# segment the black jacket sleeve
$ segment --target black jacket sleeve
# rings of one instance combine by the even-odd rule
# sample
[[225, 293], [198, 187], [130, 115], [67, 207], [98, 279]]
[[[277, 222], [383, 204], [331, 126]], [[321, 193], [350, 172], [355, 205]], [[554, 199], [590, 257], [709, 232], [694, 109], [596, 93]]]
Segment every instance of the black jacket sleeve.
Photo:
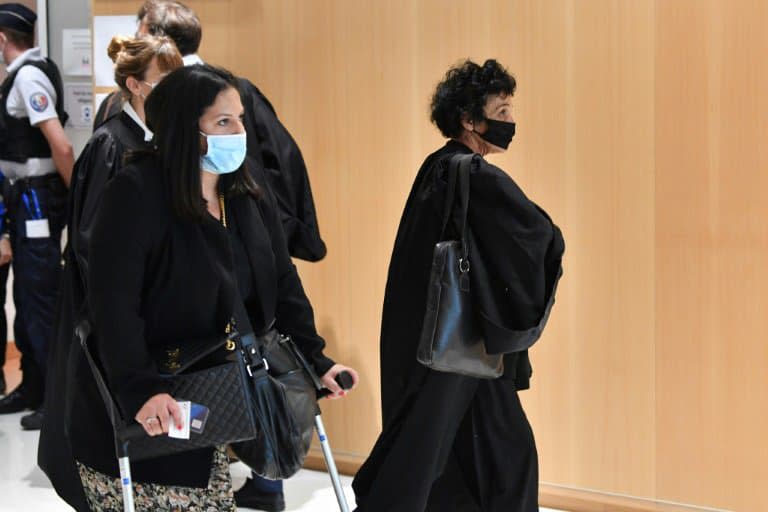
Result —
[[123, 147], [120, 141], [110, 134], [102, 133], [91, 140], [81, 154], [75, 164], [73, 173], [72, 196], [70, 227], [71, 244], [82, 275], [87, 277], [88, 273], [89, 246], [96, 213], [106, 186], [122, 166]]
[[316, 330], [313, 309], [305, 293], [295, 266], [291, 260], [282, 227], [276, 209], [275, 199], [267, 188], [259, 202], [259, 209], [270, 234], [277, 276], [277, 302], [275, 315], [276, 327], [280, 332], [291, 336], [307, 359], [313, 364], [318, 375], [322, 377], [335, 362], [323, 354], [325, 343]]
[[143, 207], [139, 185], [134, 177], [120, 173], [106, 187], [91, 235], [90, 248], [88, 301], [92, 317], [98, 355], [104, 369], [108, 384], [126, 418], [133, 418], [142, 405], [153, 395], [169, 391], [166, 383], [160, 378], [155, 364], [149, 353], [144, 334], [144, 322], [140, 313], [145, 266], [149, 252], [151, 223]]
[[476, 165], [471, 175], [469, 213], [469, 235], [472, 289], [474, 298], [486, 337], [486, 348], [491, 353], [511, 353], [527, 349], [538, 339], [547, 321], [554, 299], [557, 282], [562, 272], [561, 263], [564, 245], [560, 231], [543, 211], [527, 198], [519, 187], [506, 173], [476, 157]]

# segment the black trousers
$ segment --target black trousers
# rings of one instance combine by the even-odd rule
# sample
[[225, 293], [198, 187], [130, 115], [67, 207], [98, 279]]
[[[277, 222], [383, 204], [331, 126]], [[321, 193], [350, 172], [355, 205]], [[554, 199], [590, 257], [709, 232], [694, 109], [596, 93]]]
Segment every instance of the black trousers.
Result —
[[7, 335], [8, 330], [7, 319], [4, 306], [6, 299], [6, 291], [7, 281], [10, 267], [10, 263], [0, 266], [0, 372], [6, 363], [6, 356], [8, 336]]
[[[48, 350], [54, 334], [53, 325], [61, 273], [61, 235], [66, 222], [66, 210], [68, 194], [66, 187], [57, 173], [43, 177], [17, 180], [10, 185], [6, 199], [12, 247], [14, 252], [12, 265], [14, 274], [13, 295], [16, 312], [14, 327], [14, 339], [21, 354], [22, 384], [28, 393], [42, 397], [45, 385], [45, 373]], [[27, 236], [26, 222], [37, 218], [36, 208], [30, 198], [33, 189], [38, 202], [41, 216], [48, 220], [50, 236], [43, 238], [31, 238]], [[25, 193], [30, 203], [29, 208], [23, 199]]]
[[451, 374], [428, 371], [421, 384], [397, 418], [386, 425], [371, 454], [353, 481], [359, 512], [538, 512], [538, 460], [533, 434], [512, 382], [508, 380], [479, 380]]

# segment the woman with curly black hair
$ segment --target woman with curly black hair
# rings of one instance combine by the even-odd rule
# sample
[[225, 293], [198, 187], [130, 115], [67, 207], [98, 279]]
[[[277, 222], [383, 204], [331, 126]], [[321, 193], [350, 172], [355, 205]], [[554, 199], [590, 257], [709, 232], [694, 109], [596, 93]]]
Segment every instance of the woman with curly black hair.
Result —
[[[511, 102], [517, 82], [496, 60], [487, 60], [482, 66], [468, 60], [450, 69], [435, 91], [431, 106], [431, 119], [450, 141], [426, 159], [418, 174], [403, 213], [390, 264], [382, 317], [381, 356], [383, 432], [353, 483], [359, 512], [475, 511], [492, 512], [538, 511], [538, 462], [533, 434], [516, 392], [528, 388], [532, 372], [527, 350], [535, 340], [513, 334], [544, 328], [560, 275], [564, 243], [560, 231], [547, 214], [527, 198], [508, 174], [484, 160], [485, 155], [506, 151], [515, 133]], [[504, 373], [499, 379], [481, 379], [432, 370], [417, 362], [416, 353], [424, 319], [434, 246], [438, 241], [458, 238], [455, 225], [442, 234], [443, 205], [447, 199], [447, 164], [454, 155], [475, 153], [470, 173], [468, 229], [471, 292], [476, 313], [488, 325], [502, 326], [497, 332], [484, 331], [487, 352], [504, 355]]]

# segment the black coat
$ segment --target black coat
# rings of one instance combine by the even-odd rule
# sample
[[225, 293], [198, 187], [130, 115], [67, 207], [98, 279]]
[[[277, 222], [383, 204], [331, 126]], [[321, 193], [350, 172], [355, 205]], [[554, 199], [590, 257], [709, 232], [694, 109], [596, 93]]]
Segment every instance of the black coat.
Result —
[[[477, 467], [487, 467], [500, 451], [508, 458], [502, 474], [514, 474], [514, 457], [503, 450], [509, 431], [518, 430], [525, 446], [513, 447], [519, 453], [535, 451], [515, 392], [528, 387], [531, 371], [527, 349], [532, 340], [523, 334], [546, 323], [560, 274], [564, 243], [559, 229], [541, 209], [531, 202], [505, 172], [481, 159], [471, 172], [468, 226], [471, 289], [478, 318], [483, 320], [488, 352], [504, 353], [505, 373], [499, 380], [483, 380], [431, 371], [417, 362], [416, 352], [425, 312], [434, 245], [439, 241], [446, 190], [446, 164], [455, 153], [472, 153], [463, 145], [452, 141], [426, 159], [415, 180], [401, 220], [390, 263], [384, 301], [380, 347], [383, 431], [372, 453], [355, 479], [354, 486], [362, 510], [424, 510], [434, 482], [443, 471], [450, 452], [466, 451], [456, 436], [464, 417], [471, 417], [471, 431], [485, 432], [497, 449], [472, 453]], [[476, 501], [485, 500], [482, 510], [506, 510], [501, 506], [493, 508], [482, 490]], [[457, 239], [456, 226], [451, 226], [443, 239]]]
[[[154, 160], [148, 157], [128, 167], [107, 185], [91, 235], [88, 278], [88, 304], [94, 331], [94, 347], [123, 415], [131, 419], [147, 399], [156, 393], [167, 392], [166, 383], [159, 376], [149, 349], [222, 335], [233, 310], [235, 274], [230, 237], [219, 221], [210, 217], [199, 223], [177, 221], [171, 212], [167, 188]], [[334, 364], [322, 354], [324, 342], [316, 333], [312, 310], [290, 258], [274, 202], [266, 192], [257, 201], [245, 195], [227, 199], [227, 216], [236, 219], [252, 270], [257, 299], [245, 304], [255, 332], [263, 331], [274, 322], [278, 331], [291, 335], [321, 376]], [[113, 453], [112, 430], [89, 373], [81, 370], [77, 376], [77, 394], [72, 409], [70, 432], [74, 458], [99, 471], [116, 476], [119, 471]], [[133, 472], [135, 481], [198, 487], [207, 485], [211, 460], [211, 449], [203, 449], [182, 454], [134, 463]]]
[[[248, 139], [248, 156], [261, 165], [268, 185], [276, 199], [291, 256], [308, 261], [318, 261], [326, 256], [326, 247], [321, 237], [307, 169], [298, 145], [278, 118], [275, 110], [270, 102], [252, 82], [243, 78], [237, 78], [245, 113], [244, 122]], [[102, 102], [94, 119], [94, 130], [120, 112], [120, 92], [115, 92]]]
[[76, 373], [89, 371], [82, 358], [81, 350], [74, 336], [76, 322], [86, 316], [84, 280], [88, 266], [88, 246], [94, 218], [105, 186], [123, 167], [124, 154], [128, 151], [145, 147], [143, 130], [125, 112], [119, 112], [97, 129], [75, 163], [70, 190], [68, 222], [69, 242], [63, 254], [64, 264], [55, 324], [55, 342], [50, 346], [46, 396], [46, 415], [39, 442], [38, 463], [48, 476], [60, 496], [77, 510], [88, 510], [66, 430], [68, 426], [73, 395], [72, 391]]

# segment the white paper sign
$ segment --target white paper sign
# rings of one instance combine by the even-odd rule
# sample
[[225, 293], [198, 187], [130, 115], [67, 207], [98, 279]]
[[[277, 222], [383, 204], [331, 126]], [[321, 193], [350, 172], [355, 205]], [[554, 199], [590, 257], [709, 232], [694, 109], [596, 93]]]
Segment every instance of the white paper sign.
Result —
[[94, 108], [91, 84], [87, 83], [67, 83], [64, 87], [64, 91], [65, 109], [70, 116], [68, 125], [77, 128], [91, 128], [93, 123]]
[[96, 87], [115, 87], [113, 63], [108, 56], [107, 51], [111, 39], [116, 35], [125, 35], [134, 36], [137, 28], [137, 20], [135, 15], [126, 15], [124, 16], [95, 16], [93, 23], [94, 28], [93, 49], [94, 78]]
[[91, 31], [88, 29], [63, 29], [62, 33], [63, 43], [62, 47], [63, 55], [63, 74], [73, 76], [90, 76], [92, 73], [92, 58]]

